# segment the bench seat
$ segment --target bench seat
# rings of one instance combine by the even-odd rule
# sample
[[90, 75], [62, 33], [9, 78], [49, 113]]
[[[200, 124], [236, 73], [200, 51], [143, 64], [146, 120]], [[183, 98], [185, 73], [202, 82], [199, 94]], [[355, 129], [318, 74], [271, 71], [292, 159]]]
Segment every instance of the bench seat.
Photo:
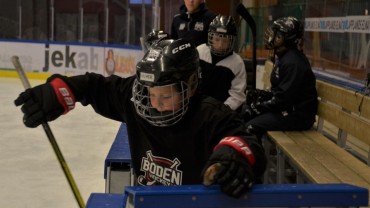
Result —
[[289, 132], [273, 131], [269, 131], [268, 135], [282, 152], [278, 152], [278, 161], [283, 155], [288, 156], [293, 165], [300, 169], [308, 181], [316, 183], [347, 183], [360, 186], [365, 187], [370, 189], [370, 167], [368, 166], [350, 153], [345, 151], [337, 145], [315, 130], [311, 130], [309, 131], [295, 131]]
[[[347, 183], [370, 189], [370, 98], [354, 91], [322, 81], [317, 80], [317, 88], [319, 99], [319, 103], [317, 117], [317, 121], [312, 130], [302, 131], [268, 131], [264, 140], [264, 144], [269, 157], [268, 172], [275, 170], [276, 174], [266, 173], [265, 182], [285, 183], [293, 180], [289, 176], [295, 177], [294, 182], [299, 183], [315, 183], [319, 184], [334, 183]], [[276, 154], [271, 154], [271, 148], [276, 148]], [[271, 180], [266, 178], [271, 176], [276, 178]]]

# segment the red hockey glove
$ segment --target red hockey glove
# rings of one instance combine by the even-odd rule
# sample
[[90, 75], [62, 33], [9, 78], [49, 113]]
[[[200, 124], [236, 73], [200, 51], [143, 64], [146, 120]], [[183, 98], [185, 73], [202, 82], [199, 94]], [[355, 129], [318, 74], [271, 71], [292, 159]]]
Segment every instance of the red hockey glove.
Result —
[[24, 114], [23, 121], [26, 126], [33, 128], [38, 126], [43, 122], [55, 120], [57, 118], [61, 115], [66, 113], [70, 110], [74, 108], [75, 104], [75, 98], [73, 94], [67, 84], [60, 78], [55, 78], [51, 82], [39, 85], [35, 87], [27, 89], [26, 91], [22, 92], [14, 102], [16, 106], [22, 105], [21, 109]]
[[208, 163], [207, 163], [203, 172], [203, 181], [204, 185], [209, 185], [213, 183], [219, 183], [222, 191], [229, 196], [237, 198], [249, 190], [252, 186], [254, 180], [254, 176], [252, 171], [252, 167], [255, 162], [255, 158], [248, 145], [241, 138], [235, 137], [226, 137], [214, 148], [214, 152], [210, 157]]

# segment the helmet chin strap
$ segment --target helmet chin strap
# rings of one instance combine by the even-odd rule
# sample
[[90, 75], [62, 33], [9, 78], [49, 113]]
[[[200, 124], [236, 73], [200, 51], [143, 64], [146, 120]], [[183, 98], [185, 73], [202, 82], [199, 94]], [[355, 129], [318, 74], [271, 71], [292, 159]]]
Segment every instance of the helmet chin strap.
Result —
[[187, 97], [189, 97], [189, 98], [194, 95], [198, 86], [198, 79], [196, 75], [197, 74], [194, 74], [190, 76], [187, 83], [190, 89], [189, 89]]
[[279, 47], [277, 47], [274, 49], [274, 53], [279, 56], [280, 55], [284, 53], [287, 49], [287, 47], [283, 45]]
[[276, 55], [279, 56], [284, 53], [287, 49], [287, 47], [283, 45], [279, 46], [281, 47], [274, 47], [274, 49], [270, 50], [269, 55], [269, 57], [273, 64], [274, 62], [275, 64], [275, 57]]
[[276, 48], [276, 46], [272, 49], [270, 50], [269, 55], [270, 60], [274, 63], [275, 63], [275, 60], [276, 56], [279, 56], [284, 53], [287, 49], [284, 45], [282, 45], [278, 46]]
[[275, 30], [273, 38], [272, 42], [273, 40], [272, 46], [273, 44], [272, 54], [270, 54], [270, 57], [273, 63], [275, 63], [275, 57], [276, 55], [279, 56], [284, 53], [287, 49], [287, 47], [285, 45], [285, 41], [282, 35], [278, 35], [276, 31]]
[[269, 58], [273, 64], [274, 62], [275, 64], [275, 49], [271, 49], [273, 50], [269, 50]]

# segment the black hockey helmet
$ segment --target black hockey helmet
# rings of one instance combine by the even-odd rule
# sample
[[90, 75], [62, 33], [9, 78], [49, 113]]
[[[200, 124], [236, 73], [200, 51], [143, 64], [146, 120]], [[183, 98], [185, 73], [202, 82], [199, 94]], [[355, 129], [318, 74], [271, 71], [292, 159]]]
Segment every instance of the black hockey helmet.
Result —
[[[228, 54], [233, 50], [235, 39], [236, 39], [237, 31], [235, 20], [230, 16], [221, 15], [217, 15], [210, 24], [209, 26], [208, 35], [208, 45], [210, 46], [212, 54], [219, 56], [223, 56]], [[228, 44], [227, 47], [219, 48], [215, 47], [214, 42], [215, 42], [215, 38], [223, 38], [224, 40], [228, 40]]]
[[[181, 39], [175, 40], [167, 39], [156, 43], [152, 46], [141, 61], [139, 61], [137, 65], [136, 80], [133, 87], [133, 99], [136, 111], [143, 118], [153, 125], [158, 126], [168, 126], [177, 123], [187, 111], [190, 98], [193, 94], [198, 85], [199, 65], [199, 56], [197, 50], [193, 44], [187, 40]], [[180, 102], [173, 104], [172, 110], [166, 112], [160, 111], [151, 105], [151, 97], [149, 93], [150, 88], [159, 88], [161, 87], [170, 87], [176, 90], [172, 91], [173, 96], [181, 97]], [[181, 108], [177, 108], [174, 106], [181, 106]]]
[[199, 63], [199, 56], [197, 51], [194, 45], [190, 42], [186, 40], [182, 39], [175, 40], [171, 39], [167, 39], [159, 42], [153, 45], [149, 51], [147, 52], [142, 60], [138, 62], [136, 69], [137, 69], [137, 78], [139, 82], [145, 85], [150, 86], [158, 86], [165, 85], [181, 81], [186, 81], [187, 83], [189, 77], [195, 73], [198, 77]]
[[274, 49], [283, 45], [286, 47], [297, 47], [297, 46], [301, 47], [303, 37], [304, 29], [303, 23], [296, 18], [291, 16], [287, 17], [285, 17], [279, 18], [273, 22], [271, 26], [266, 30], [265, 37], [265, 45], [266, 49]]
[[154, 44], [159, 41], [165, 39], [169, 39], [170, 37], [171, 36], [167, 33], [161, 30], [157, 30], [153, 29], [146, 37], [144, 41], [146, 49], [147, 50]]

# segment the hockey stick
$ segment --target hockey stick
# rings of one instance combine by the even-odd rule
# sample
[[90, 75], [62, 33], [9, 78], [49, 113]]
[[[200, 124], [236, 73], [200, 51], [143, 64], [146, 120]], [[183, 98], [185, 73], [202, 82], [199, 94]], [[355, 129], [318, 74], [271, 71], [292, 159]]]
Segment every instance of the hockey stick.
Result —
[[256, 24], [253, 18], [245, 7], [241, 2], [237, 7], [236, 11], [247, 23], [249, 26], [251, 30], [253, 39], [253, 46], [252, 50], [253, 58], [252, 56], [253, 72], [252, 70], [253, 77], [253, 81], [252, 85], [254, 90], [256, 87], [256, 68], [257, 64], [256, 51]]
[[[52, 146], [61, 166], [75, 197], [78, 203], [80, 208], [84, 208], [85, 206], [84, 202], [82, 198], [75, 182], [69, 169], [60, 149], [52, 132], [47, 122], [42, 122], [42, 126], [48, 138], [51, 145]], [[11, 59], [21, 81], [25, 89], [27, 89], [31, 88], [31, 86], [23, 69], [19, 60], [19, 56], [12, 56], [12, 58]]]

